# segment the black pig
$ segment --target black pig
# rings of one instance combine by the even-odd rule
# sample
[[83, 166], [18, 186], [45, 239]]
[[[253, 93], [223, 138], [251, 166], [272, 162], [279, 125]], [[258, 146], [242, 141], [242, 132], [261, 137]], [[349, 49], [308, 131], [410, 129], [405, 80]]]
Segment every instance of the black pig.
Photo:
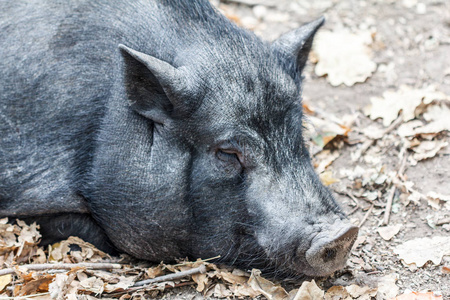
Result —
[[45, 243], [76, 235], [106, 250], [117, 249], [139, 258], [155, 261], [172, 260], [177, 257], [205, 258], [220, 255], [223, 262], [244, 266], [266, 268], [289, 274], [327, 275], [343, 266], [358, 231], [348, 222], [330, 193], [320, 182], [314, 171], [302, 136], [301, 75], [315, 33], [324, 21], [319, 19], [286, 34], [271, 44], [232, 24], [205, 0], [76, 0], [72, 1], [0, 1], [0, 215], [40, 222]]

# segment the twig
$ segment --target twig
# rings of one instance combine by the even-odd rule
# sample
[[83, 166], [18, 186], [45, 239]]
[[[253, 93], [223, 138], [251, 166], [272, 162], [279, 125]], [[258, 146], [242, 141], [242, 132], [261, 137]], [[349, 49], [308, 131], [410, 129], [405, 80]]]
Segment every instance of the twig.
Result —
[[[46, 264], [27, 264], [19, 266], [18, 267], [36, 271], [53, 270], [58, 270], [62, 269], [65, 270], [70, 270], [77, 267], [89, 269], [119, 269], [123, 266], [119, 264], [107, 263], [60, 263], [56, 264], [48, 263]], [[14, 274], [17, 270], [13, 268], [9, 268], [0, 270], [0, 276], [10, 274]]]
[[[387, 199], [384, 216], [382, 224], [384, 225], [388, 225], [390, 216], [390, 214], [392, 207], [393, 199], [395, 194], [396, 186], [394, 181], [395, 177], [392, 181], [392, 186]], [[406, 168], [407, 154], [408, 153], [404, 153], [403, 157], [400, 164], [398, 171], [396, 173], [396, 177], [400, 179], [401, 179]]]
[[364, 224], [371, 213], [374, 207], [374, 204], [371, 205], [371, 206], [359, 224], [358, 227], [362, 227], [363, 223]]
[[381, 273], [381, 271], [373, 271], [366, 274], [367, 275], [373, 275]]
[[[357, 159], [359, 159], [372, 145], [378, 138], [374, 139], [369, 139], [365, 141], [359, 150], [356, 156]], [[403, 115], [401, 112], [400, 114], [396, 120], [387, 128], [383, 131], [383, 133], [381, 137], [383, 137], [387, 134], [394, 130], [403, 120]]]
[[[217, 256], [205, 259], [198, 260], [195, 262], [194, 263], [203, 262], [205, 262], [220, 258], [221, 256], [222, 255], [217, 255]], [[194, 262], [185, 262], [183, 263], [178, 264], [172, 266], [174, 267], [183, 266], [191, 264], [194, 264], [192, 263]]]
[[450, 216], [449, 218], [445, 218], [440, 220], [436, 222], [436, 225], [439, 226], [443, 225], [448, 224], [450, 223]]
[[51, 294], [49, 293], [51, 292], [46, 292], [44, 293], [36, 294], [23, 296], [17, 297], [18, 296], [12, 297], [0, 297], [0, 300], [18, 299], [23, 299], [37, 297], [47, 295]]
[[[143, 287], [135, 287], [129, 288], [123, 291], [106, 294], [111, 297], [114, 297], [122, 295], [126, 293], [129, 293], [140, 290], [147, 287], [141, 286]], [[189, 281], [185, 282], [181, 282], [173, 285], [166, 284], [164, 288], [166, 289], [171, 288], [176, 288], [191, 285], [195, 284], [195, 282], [193, 281]]]
[[[261, 4], [261, 2], [256, 0], [221, 0], [221, 2], [227, 3], [234, 3], [249, 6], [251, 7], [254, 6]], [[273, 7], [275, 5], [265, 4], [265, 6], [269, 7]]]
[[391, 210], [396, 187], [394, 184], [391, 188], [391, 189], [388, 196], [386, 205], [385, 210], [383, 222], [383, 223], [381, 224], [386, 225], [389, 223], [390, 214]]
[[356, 198], [351, 191], [347, 191], [346, 189], [346, 195], [352, 199], [355, 204], [356, 207], [359, 207], [359, 202]]
[[401, 124], [403, 120], [403, 113], [400, 113], [398, 117], [389, 127], [384, 130], [383, 135], [383, 136], [389, 133], [394, 130], [397, 126]]
[[155, 278], [136, 282], [133, 286], [133, 287], [137, 287], [149, 284], [166, 281], [170, 281], [183, 278], [191, 275], [200, 273], [202, 274], [206, 273], [206, 269], [205, 265], [204, 265], [199, 266], [199, 267], [175, 273], [157, 277]]

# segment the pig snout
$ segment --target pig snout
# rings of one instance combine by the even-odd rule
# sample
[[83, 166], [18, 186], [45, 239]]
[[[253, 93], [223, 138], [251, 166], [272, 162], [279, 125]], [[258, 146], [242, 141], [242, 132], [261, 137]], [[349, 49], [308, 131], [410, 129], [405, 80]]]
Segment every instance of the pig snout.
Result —
[[343, 220], [332, 224], [324, 225], [325, 226], [313, 239], [310, 247], [306, 252], [306, 260], [309, 266], [312, 271], [310, 275], [319, 276], [329, 275], [335, 271], [344, 267], [347, 259], [358, 234], [359, 229], [346, 220]]

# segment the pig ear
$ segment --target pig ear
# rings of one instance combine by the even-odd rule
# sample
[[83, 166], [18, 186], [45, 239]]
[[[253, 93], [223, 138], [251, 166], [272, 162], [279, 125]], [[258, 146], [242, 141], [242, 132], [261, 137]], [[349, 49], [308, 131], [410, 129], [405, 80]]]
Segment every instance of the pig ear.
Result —
[[274, 50], [279, 52], [291, 59], [295, 59], [297, 63], [297, 67], [300, 72], [302, 71], [305, 65], [308, 58], [308, 55], [311, 49], [314, 36], [317, 31], [323, 24], [325, 20], [325, 17], [321, 17], [316, 20], [309, 23], [305, 24], [299, 28], [289, 32], [283, 35], [279, 38], [273, 42], [272, 47]]
[[125, 86], [132, 109], [143, 116], [152, 120], [157, 123], [163, 124], [170, 118], [177, 114], [181, 114], [185, 109], [184, 96], [191, 94], [186, 80], [188, 77], [184, 68], [176, 68], [170, 64], [154, 57], [132, 49], [120, 43], [119, 48], [124, 59], [125, 69]]

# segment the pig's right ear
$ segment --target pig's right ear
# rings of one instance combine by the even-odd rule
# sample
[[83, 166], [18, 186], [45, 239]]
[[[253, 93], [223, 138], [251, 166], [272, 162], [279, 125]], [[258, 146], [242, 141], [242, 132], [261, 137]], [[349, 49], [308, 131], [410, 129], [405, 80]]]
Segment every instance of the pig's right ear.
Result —
[[131, 108], [141, 115], [157, 123], [165, 124], [168, 119], [181, 115], [187, 110], [185, 101], [186, 97], [192, 94], [191, 89], [187, 81], [188, 77], [184, 68], [176, 68], [170, 64], [154, 57], [120, 44], [119, 48], [124, 59], [125, 73], [124, 81]]

